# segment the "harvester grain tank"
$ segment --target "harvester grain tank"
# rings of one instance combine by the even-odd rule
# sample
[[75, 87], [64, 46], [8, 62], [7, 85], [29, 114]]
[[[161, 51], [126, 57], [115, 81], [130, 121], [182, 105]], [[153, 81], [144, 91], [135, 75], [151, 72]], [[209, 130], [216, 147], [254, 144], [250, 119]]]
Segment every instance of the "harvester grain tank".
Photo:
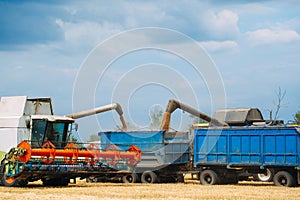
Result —
[[25, 96], [16, 96], [14, 97], [2, 97], [0, 103], [0, 135], [2, 139], [0, 142], [0, 151], [2, 152], [1, 173], [1, 184], [8, 186], [25, 185], [29, 181], [33, 181], [41, 179], [45, 185], [67, 185], [70, 179], [78, 177], [85, 178], [91, 175], [97, 175], [105, 173], [119, 173], [116, 164], [123, 163], [123, 168], [130, 169], [139, 162], [141, 154], [140, 150], [133, 146], [123, 152], [115, 150], [115, 148], [109, 147], [106, 149], [102, 149], [94, 144], [85, 144], [73, 142], [71, 134], [74, 120], [83, 117], [115, 109], [119, 114], [124, 130], [126, 130], [126, 125], [120, 105], [116, 103], [65, 116], [54, 116], [51, 100], [50, 98], [28, 98]]

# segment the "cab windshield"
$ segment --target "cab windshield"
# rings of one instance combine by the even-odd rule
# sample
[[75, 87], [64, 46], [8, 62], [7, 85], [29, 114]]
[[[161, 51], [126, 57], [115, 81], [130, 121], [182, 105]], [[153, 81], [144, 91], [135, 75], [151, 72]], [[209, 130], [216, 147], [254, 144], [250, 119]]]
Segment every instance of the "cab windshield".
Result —
[[58, 121], [52, 122], [42, 119], [33, 120], [32, 121], [32, 136], [31, 138], [32, 142], [31, 142], [33, 147], [41, 147], [46, 141], [50, 141], [56, 148], [63, 148], [66, 144], [68, 129], [70, 123], [68, 122], [60, 122]]

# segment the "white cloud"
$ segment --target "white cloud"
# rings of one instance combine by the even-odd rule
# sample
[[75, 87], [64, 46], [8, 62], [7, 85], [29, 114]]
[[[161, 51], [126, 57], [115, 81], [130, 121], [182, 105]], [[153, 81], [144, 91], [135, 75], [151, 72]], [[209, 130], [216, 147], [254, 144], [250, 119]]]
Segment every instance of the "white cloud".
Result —
[[56, 24], [60, 26], [64, 32], [65, 41], [69, 43], [74, 45], [79, 46], [83, 45], [84, 46], [88, 45], [93, 47], [103, 40], [115, 34], [120, 32], [122, 28], [119, 24], [109, 23], [105, 22], [101, 24], [96, 22], [88, 21], [76, 22], [78, 23], [70, 22], [65, 22], [61, 19], [56, 19]]
[[208, 41], [204, 42], [200, 42], [200, 46], [201, 44], [206, 50], [210, 52], [225, 51], [232, 51], [238, 49], [238, 44], [234, 41], [220, 41], [222, 42], [214, 41]]
[[288, 43], [298, 41], [300, 41], [300, 36], [296, 31], [292, 30], [285, 30], [279, 29], [275, 30], [269, 29], [260, 29], [258, 30], [246, 33], [247, 40], [251, 43], [250, 44], [254, 46], [279, 43]]
[[274, 13], [278, 12], [278, 9], [274, 8], [274, 7], [259, 3], [249, 3], [241, 5], [233, 9], [237, 12], [237, 13], [242, 15], [243, 14], [249, 14], [253, 16], [254, 15], [265, 15]]
[[150, 26], [155, 24], [159, 24], [168, 19], [171, 16], [167, 16], [166, 12], [158, 5], [154, 3], [148, 2], [133, 2], [129, 3], [124, 3], [124, 13], [126, 14], [125, 23], [127, 27], [131, 28], [145, 25]]
[[208, 31], [210, 35], [215, 37], [219, 39], [230, 38], [232, 39], [237, 37], [239, 33], [238, 22], [239, 18], [237, 14], [229, 10], [224, 10], [216, 14], [211, 10], [208, 10], [204, 15], [202, 19], [204, 28]]

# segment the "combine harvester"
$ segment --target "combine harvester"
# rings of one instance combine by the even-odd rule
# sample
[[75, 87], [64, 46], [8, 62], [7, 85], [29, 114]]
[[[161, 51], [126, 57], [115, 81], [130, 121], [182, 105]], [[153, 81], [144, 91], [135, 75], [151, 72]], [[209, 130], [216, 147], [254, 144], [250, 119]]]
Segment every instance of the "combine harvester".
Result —
[[25, 96], [17, 96], [13, 97], [2, 97], [0, 103], [0, 135], [2, 139], [0, 142], [1, 160], [0, 175], [0, 184], [6, 186], [24, 186], [33, 181], [42, 180], [43, 184], [49, 186], [67, 186], [71, 179], [84, 178], [95, 176], [123, 176], [131, 172], [141, 159], [141, 151], [135, 146], [130, 146], [127, 150], [121, 151], [114, 145], [109, 146], [104, 150], [94, 144], [85, 144], [76, 142], [71, 134], [74, 127], [74, 119], [76, 119], [108, 111], [114, 109], [118, 112], [124, 130], [127, 129], [123, 114], [122, 108], [116, 103], [77, 113], [72, 114], [65, 116], [57, 116], [53, 114], [52, 104], [50, 98], [28, 98]]

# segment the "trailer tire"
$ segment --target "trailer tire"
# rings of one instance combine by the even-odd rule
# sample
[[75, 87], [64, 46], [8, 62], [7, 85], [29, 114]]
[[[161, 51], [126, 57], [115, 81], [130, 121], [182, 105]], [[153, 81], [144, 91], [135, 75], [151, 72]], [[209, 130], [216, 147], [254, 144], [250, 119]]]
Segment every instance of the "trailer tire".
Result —
[[278, 186], [283, 186], [290, 187], [295, 186], [295, 179], [293, 177], [289, 172], [285, 171], [280, 171], [276, 173], [273, 179], [275, 185]]
[[205, 170], [200, 173], [200, 183], [203, 185], [212, 185], [219, 184], [219, 178], [217, 174], [212, 170]]
[[122, 182], [125, 183], [136, 183], [140, 181], [140, 179], [138, 175], [139, 174], [133, 173], [129, 174], [128, 174], [122, 177]]
[[93, 183], [98, 182], [98, 181], [97, 177], [90, 176], [92, 177], [87, 177], [86, 180], [87, 183]]
[[153, 172], [151, 171], [147, 171], [143, 172], [143, 173], [141, 177], [141, 182], [144, 183], [148, 184], [157, 183], [159, 182], [157, 175]]
[[259, 173], [254, 175], [254, 180], [264, 182], [271, 182], [273, 181], [274, 173], [274, 169], [271, 169], [267, 168], [266, 171], [266, 173]]

